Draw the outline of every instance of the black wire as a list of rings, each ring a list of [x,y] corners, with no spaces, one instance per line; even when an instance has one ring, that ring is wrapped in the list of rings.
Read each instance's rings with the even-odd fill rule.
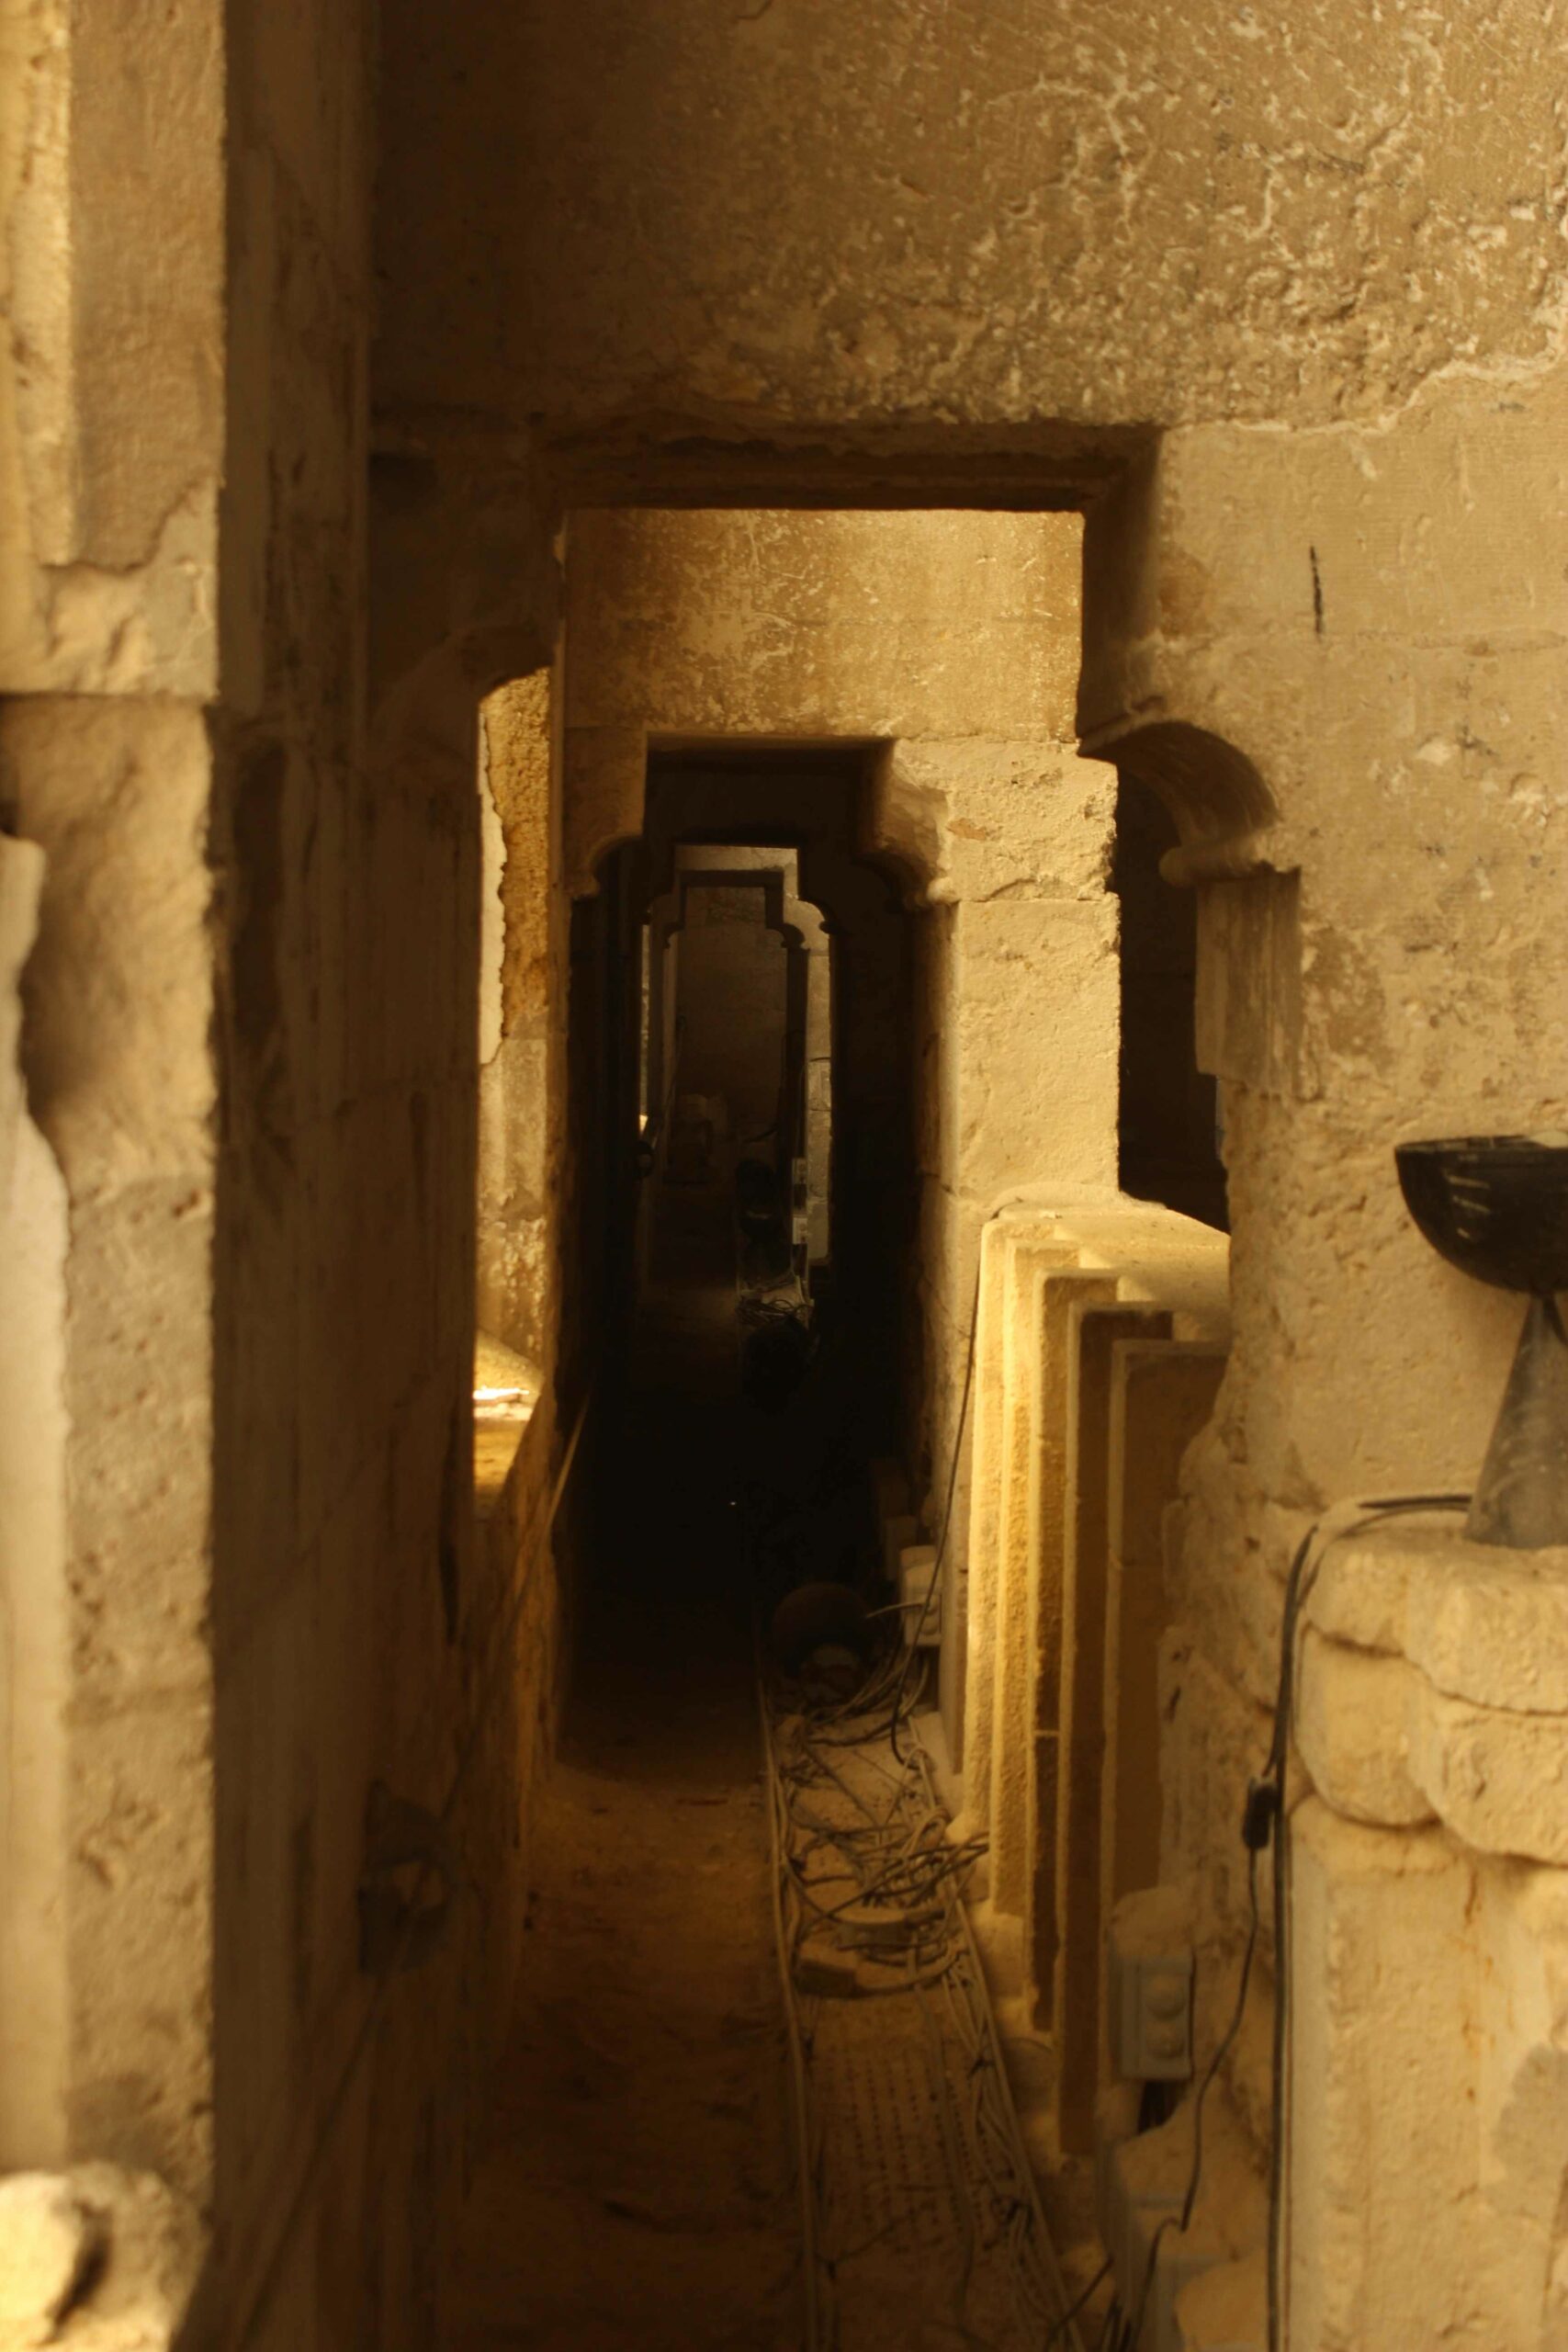
[[[1157,2226],[1152,2238],[1136,2307],[1129,2321],[1128,2340],[1134,2347],[1138,2344],[1156,2269],[1160,2243],[1168,2230],[1183,2235],[1190,2224],[1201,2176],[1203,2154],[1202,2120],[1207,2094],[1237,2038],[1242,2025],[1260,1929],[1258,1882],[1258,1848],[1248,1847],[1249,1923],[1239,1974],[1236,1997],[1231,2018],[1206,2067],[1194,2099],[1192,2153],[1186,2189],[1179,2216],[1168,2216]]]
[[[1096,2352],[1118,2352],[1118,2347],[1124,2340],[1124,2323],[1120,2303],[1113,2298],[1097,2342]]]
[[[1299,1621],[1329,1547],[1367,1528],[1396,1516],[1468,1509],[1469,1495],[1447,1493],[1366,1498],[1359,1515],[1331,1534],[1314,1563],[1311,1556],[1322,1525],[1321,1516],[1307,1531],[1291,1562],[1281,1626],[1280,1668],[1272,1737],[1262,1781],[1272,1790],[1272,1827],[1275,1853],[1273,1900],[1275,1995],[1271,2047],[1271,2132],[1268,2257],[1266,2268],[1269,2352],[1282,2352],[1281,2269],[1284,2251],[1286,2132],[1288,2099],[1290,2002],[1289,1888],[1291,1871],[1291,1834],[1286,1784],[1293,1712],[1295,1642]]]
[[[1273,1912],[1276,1985],[1271,2062],[1272,2143],[1270,2156],[1269,2279],[1269,2352],[1280,2352],[1279,2264],[1284,2199],[1284,2103],[1288,2025],[1288,1937],[1287,1892],[1289,1844],[1286,1786],[1292,1715],[1295,1648],[1300,1620],[1329,1546],[1388,1518],[1427,1511],[1465,1509],[1469,1496],[1444,1494],[1367,1498],[1357,1516],[1332,1532],[1314,1561],[1314,1552],[1323,1522],[1321,1517],[1309,1527],[1292,1556],[1282,1609],[1279,1676],[1270,1743],[1262,1774],[1248,1793],[1243,1834],[1248,1855],[1249,1922],[1233,2015],[1201,2079],[1194,2102],[1192,2158],[1179,2217],[1168,2216],[1154,2232],[1135,2311],[1128,2323],[1128,2342],[1135,2348],[1141,2335],[1162,2240],[1169,2230],[1184,2235],[1190,2223],[1201,2177],[1203,2110],[1209,2089],[1240,2031],[1260,1928],[1258,1879],[1258,1854],[1272,1836],[1276,1852]],[[1267,1808],[1258,1808],[1258,1792],[1267,1793]]]
[[[1080,2293],[1052,2328],[1043,2342],[1041,2352],[1051,2352],[1066,2335],[1080,2314],[1112,2268],[1111,2260],[1109,2256]]]
[[[964,1377],[957,1424],[953,1444],[941,1531],[931,1578],[913,1635],[908,1641],[905,1658],[894,1697],[889,1732],[894,1755],[901,1765],[908,1761],[899,1745],[899,1719],[911,1663],[916,1656],[939,1589],[946,1555],[976,1365],[983,1261],[981,1247],[977,1244],[975,1286],[969,1327]]]

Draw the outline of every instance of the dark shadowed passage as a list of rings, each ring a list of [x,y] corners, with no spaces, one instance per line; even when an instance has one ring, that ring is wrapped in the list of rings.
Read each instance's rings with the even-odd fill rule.
[[[798,2236],[751,1653],[750,1608],[727,1477],[735,1457],[734,1291],[728,1228],[704,1225],[666,1245],[680,1284],[647,1298],[625,1396],[609,1403],[593,1465],[602,1515],[597,1575],[585,1604],[564,1744],[534,1830],[533,1902],[514,2032],[470,2204],[457,2292],[457,2352],[675,2352],[678,2346],[787,2352],[799,2343]]]

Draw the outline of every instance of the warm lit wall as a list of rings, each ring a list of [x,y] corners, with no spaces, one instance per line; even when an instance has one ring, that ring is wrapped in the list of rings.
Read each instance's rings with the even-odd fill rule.
[[[214,11],[197,5],[164,28],[139,76],[122,73],[122,13],[91,5],[13,10],[0,39],[0,269],[8,334],[0,379],[0,787],[6,943],[6,1057],[18,1056],[27,1105],[7,1082],[5,1249],[8,1381],[23,1385],[6,1415],[4,1587],[7,1682],[0,2038],[23,2043],[26,2065],[4,2067],[0,2161],[53,2165],[91,2154],[157,2170],[188,2199],[209,2200],[214,2176],[211,1568],[213,1531],[212,1333],[218,1083],[213,1049],[215,896],[207,831],[218,757],[209,709],[220,675],[217,517],[224,439],[220,54]],[[169,120],[186,126],[159,171],[143,168]]]
[[[8,991],[41,885],[18,1044],[35,1130],[6,1099],[5,1296],[33,1374],[28,1495],[7,1484],[1,1566],[27,1705],[9,1705],[0,2036],[26,2035],[32,2063],[5,2074],[3,2160],[49,2165],[104,2157],[161,2175],[202,2214],[202,2345],[428,2344],[466,2115],[452,2089],[458,2049],[481,2078],[521,1931],[507,1864],[553,1689],[553,1580],[540,1567],[520,1619],[521,1673],[493,1712],[456,1823],[468,1874],[446,1955],[395,1989],[370,2033],[356,1905],[371,1781],[438,1808],[548,1463],[553,1415],[542,1412],[488,1552],[476,1548],[468,1498],[479,859],[476,708],[487,687],[551,659],[547,533],[533,572],[543,624],[455,662],[406,583],[392,639],[413,656],[371,739],[366,657],[370,40],[361,9],[134,11],[24,7],[6,20],[6,295],[14,334],[0,420],[6,522],[0,561],[0,798],[20,837],[0,876]],[[479,2022],[465,2030],[455,1988],[467,1962]],[[116,2233],[116,2264],[137,2258],[135,2217]],[[418,537],[419,484],[392,519]]]
[[[1189,832],[1258,831],[1230,853],[1241,875],[1200,888],[1200,1058],[1222,1079],[1233,1231],[1234,1351],[1215,1423],[1193,1464],[1173,1589],[1180,1621],[1168,1646],[1168,1871],[1200,1876],[1219,1951],[1236,1951],[1242,1878],[1235,1858],[1235,1792],[1264,1747],[1278,1670],[1278,1589],[1308,1516],[1344,1496],[1462,1488],[1474,1479],[1515,1336],[1518,1307],[1445,1267],[1416,1235],[1400,1202],[1391,1148],[1400,1136],[1560,1127],[1568,1110],[1568,960],[1561,922],[1568,816],[1558,751],[1567,716],[1563,425],[1568,374],[1561,368],[1445,380],[1375,424],[1282,439],[1208,429],[1169,435],[1156,467],[1090,521],[1083,722],[1172,799]],[[1194,784],[1226,770],[1139,720],[1148,711],[1176,713],[1257,762],[1280,814],[1205,808]],[[1267,2085],[1255,2072],[1239,2094],[1256,2142],[1267,2132]],[[1200,1977],[1212,2029],[1229,1996],[1224,1961]],[[1320,2132],[1310,2069],[1296,2097],[1301,2132]],[[1429,2185],[1438,2211],[1463,2190],[1438,2176]],[[1353,1877],[1361,1855],[1348,1835],[1337,1849]],[[1313,2244],[1312,2209],[1297,2214],[1295,2243]],[[1333,1878],[1333,1819],[1318,1859]]]
[[[552,812],[553,741],[549,673],[540,672],[499,689],[483,706],[480,742],[481,820],[488,828],[487,900],[480,915],[490,949],[480,982],[478,1238],[479,1324],[544,1371],[548,1364],[558,1299],[558,1272],[552,1260],[551,1181],[561,1149],[561,1089],[551,1084],[552,1058],[558,1051],[558,970],[552,962],[552,891],[558,890],[558,828]]]
[[[539,1],[510,12],[460,0],[435,19],[412,0],[388,11],[388,147],[400,167],[385,196],[386,391],[399,401],[603,427],[605,448],[627,451],[637,421],[765,436],[784,428],[1014,428],[1022,442],[1057,419],[1102,424],[1371,421],[1395,410],[1438,370],[1481,357],[1529,368],[1551,355],[1567,267],[1554,221],[1562,146],[1536,0],[1456,6],[1438,24],[1413,0],[1371,12],[1321,0],[1305,8],[1205,0],[1103,0],[1090,10],[964,0],[780,0],[754,8],[652,12],[635,0]]]

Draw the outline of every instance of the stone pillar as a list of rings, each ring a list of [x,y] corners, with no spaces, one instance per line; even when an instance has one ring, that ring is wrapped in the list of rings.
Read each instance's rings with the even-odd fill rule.
[[[1461,2341],[1546,2352],[1568,2336],[1568,1555],[1511,1553],[1465,1544],[1453,1523],[1390,1526],[1345,1540],[1327,1554],[1308,1600],[1300,1662],[1296,1734],[1311,1792],[1293,1812],[1289,1853],[1289,1984],[1284,2234],[1280,2256],[1288,2352],[1407,2352],[1411,2344]]]
[[[1105,1741],[1100,1835],[1102,1919],[1122,1895],[1157,1883],[1160,1865],[1162,1798],[1158,1684],[1158,1655],[1170,1615],[1164,1574],[1165,1526],[1184,1454],[1210,1418],[1225,1363],[1225,1350],[1213,1343],[1129,1339],[1113,1345],[1109,1449],[1109,1508],[1104,1692]]]
[[[1053,1223],[1023,1222],[1014,1230],[1010,1221],[1003,1225],[1001,1378],[1003,1385],[999,1485],[990,1811],[992,1897],[1001,1910],[1023,1916],[1030,1864],[1029,1795],[1035,1656],[1032,1637],[1032,1513],[1043,1383],[1040,1364],[1043,1322],[1038,1298],[1041,1270],[1070,1264],[1073,1252],[1056,1236]]]
[[[1103,1963],[1101,1900],[1102,1770],[1107,1731],[1106,1677],[1111,1572],[1111,1430],[1117,1351],[1133,1339],[1168,1340],[1172,1324],[1168,1313],[1134,1308],[1111,1310],[1076,1301],[1068,1309],[1067,1475],[1066,1483],[1059,1781],[1055,1835],[1055,1905],[1060,1931],[1053,2000],[1060,2047],[1059,2126],[1064,2148],[1082,2153],[1091,2149],[1099,2071]]]
[[[929,983],[924,993],[926,1107],[921,1131],[921,1284],[926,1303],[926,1380],[932,1467],[925,1516],[937,1526],[955,1445],[967,1452],[975,1428],[958,1435],[983,1222],[1010,1191],[1055,1184],[1065,1193],[1113,1193],[1117,1178],[1117,906],[1100,891],[1075,899],[1031,879],[998,899],[957,899],[925,933]],[[961,1465],[942,1586],[942,1716],[953,1756],[966,1755],[964,1679],[968,1604],[967,1497]],[[964,746],[964,777],[975,788],[974,746]]]

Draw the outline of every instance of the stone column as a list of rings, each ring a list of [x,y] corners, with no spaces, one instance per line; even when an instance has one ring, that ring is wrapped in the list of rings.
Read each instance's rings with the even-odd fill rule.
[[[1568,1555],[1511,1553],[1465,1544],[1453,1522],[1389,1525],[1342,1543],[1327,1555],[1308,1602],[1300,1663],[1297,1734],[1310,1791],[1293,1813],[1289,1851],[1288,2071],[1283,2087],[1285,2213],[1280,2256],[1288,2352],[1404,2352],[1413,2344],[1455,2340],[1547,2352],[1568,2333],[1568,2033],[1563,2023],[1568,1961]]]
[[[979,1238],[987,1218],[1015,1192],[1113,1197],[1116,1181],[1118,980],[1115,901],[1104,892],[1103,866],[1111,813],[1107,780],[1043,732],[1032,743],[927,739],[894,745],[878,778],[872,821],[877,841],[922,862],[928,877],[918,899],[931,910],[920,933],[919,1275],[925,1351],[923,1448],[931,1459],[923,1516],[938,1535],[956,1448],[960,1455],[943,1579],[942,1707],[949,1746],[956,1759],[965,1755],[968,1493],[964,1474],[973,1429],[959,1429],[976,1304]]]

